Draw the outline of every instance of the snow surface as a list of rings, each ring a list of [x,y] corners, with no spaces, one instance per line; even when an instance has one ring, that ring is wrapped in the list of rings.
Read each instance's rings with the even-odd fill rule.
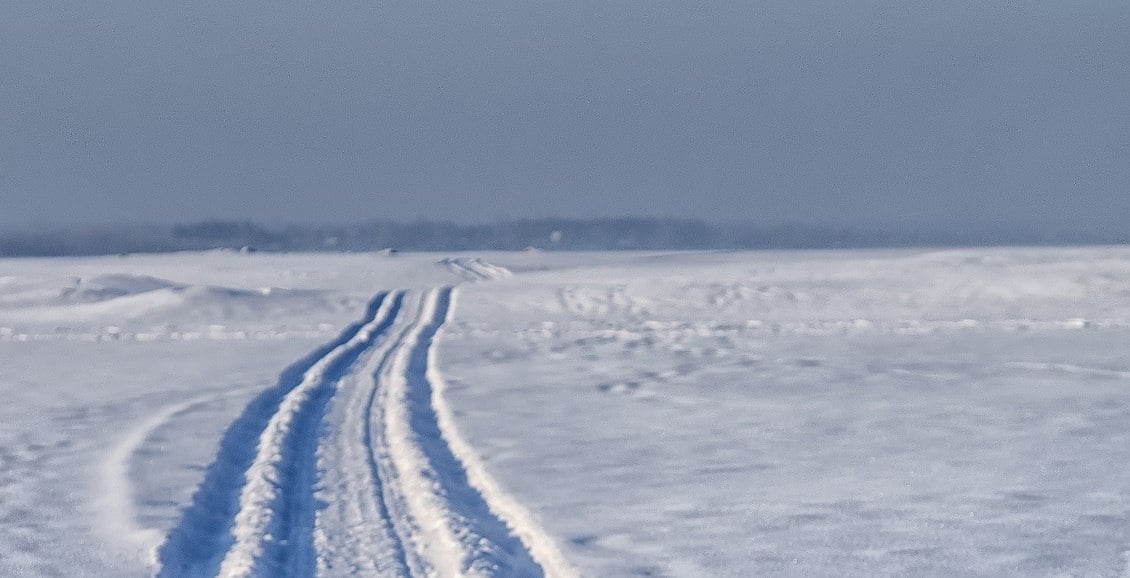
[[[1130,248],[714,253],[493,253],[458,255],[244,255],[228,252],[70,259],[0,259],[0,576],[57,576],[550,575],[622,576],[877,575],[1118,575],[1126,573],[1130,533],[1130,349]]]

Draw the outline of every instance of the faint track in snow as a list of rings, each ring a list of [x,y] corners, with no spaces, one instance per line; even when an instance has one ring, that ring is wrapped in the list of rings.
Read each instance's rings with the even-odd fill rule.
[[[524,508],[502,490],[455,427],[454,414],[443,396],[445,386],[435,362],[435,338],[453,311],[454,288],[446,287],[421,293],[392,292],[374,297],[363,321],[352,325],[335,341],[288,369],[276,388],[254,400],[226,433],[218,455],[190,506],[159,550],[160,576],[398,576],[567,577],[576,575],[553,543]]]
[[[178,416],[219,400],[244,393],[242,389],[224,391],[214,392],[159,408],[156,412],[138,423],[121,437],[104,458],[102,465],[102,486],[100,494],[100,501],[105,527],[113,529],[113,533],[125,542],[139,550],[149,563],[155,565],[158,548],[163,538],[159,531],[139,523],[133,495],[134,489],[130,475],[130,462],[141,447],[157,430]]]

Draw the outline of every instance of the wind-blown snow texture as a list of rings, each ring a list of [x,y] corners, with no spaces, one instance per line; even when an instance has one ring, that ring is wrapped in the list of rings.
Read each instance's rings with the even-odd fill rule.
[[[0,574],[127,576],[439,576],[1004,575],[1118,575],[1126,572],[1130,547],[1130,387],[1130,249],[1096,248],[713,254],[240,255],[220,252],[149,257],[0,261],[0,551]]]

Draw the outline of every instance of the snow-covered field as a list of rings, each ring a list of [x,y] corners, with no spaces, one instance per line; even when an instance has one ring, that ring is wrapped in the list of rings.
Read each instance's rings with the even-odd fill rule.
[[[420,255],[244,255],[226,252],[74,259],[0,260],[0,576],[450,576],[618,576],[1123,575],[1130,543],[1130,248],[1125,248],[640,254],[636,253]]]

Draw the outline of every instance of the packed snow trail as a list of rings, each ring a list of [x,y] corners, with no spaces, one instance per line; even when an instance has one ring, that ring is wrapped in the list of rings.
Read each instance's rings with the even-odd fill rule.
[[[338,378],[390,321],[387,293],[380,293],[368,304],[365,320],[350,326],[334,341],[284,371],[278,386],[255,399],[225,433],[216,457],[192,502],[159,550],[160,576],[214,576],[292,575],[285,566],[305,559],[301,544],[291,546],[288,522],[295,521],[291,509],[313,508],[313,501],[286,494],[312,490],[300,487],[301,467],[312,460],[303,454],[317,435],[317,422],[334,379]]]
[[[482,494],[470,484],[467,472],[448,444],[451,434],[442,428],[434,401],[436,391],[430,380],[429,365],[435,335],[447,318],[453,290],[445,288],[428,292],[421,305],[417,320],[386,365],[378,373],[378,381],[385,387],[382,419],[384,434],[375,436],[374,448],[378,455],[378,470],[385,483],[387,501],[393,511],[400,514],[393,517],[397,532],[407,537],[419,559],[413,566],[413,573],[446,576],[541,576],[545,573],[503,520],[496,516]]]
[[[256,399],[226,433],[217,458],[179,524],[169,534],[159,553],[160,576],[397,576],[406,577],[457,576],[508,577],[573,576],[573,571],[531,516],[490,477],[475,453],[454,427],[453,413],[442,396],[444,384],[435,362],[435,338],[452,311],[454,289],[447,287],[423,292],[396,292],[378,295],[369,306],[364,320],[348,328],[341,337],[285,372],[278,388]]]
[[[363,366],[344,380],[327,417],[338,427],[328,427],[319,454],[319,468],[322,473],[318,498],[326,507],[318,512],[314,538],[318,551],[317,574],[321,576],[339,575],[362,576],[410,576],[407,554],[398,534],[394,531],[390,514],[381,487],[381,479],[372,444],[378,390],[375,375],[379,368],[388,362],[404,333],[411,328],[410,318],[403,316],[394,321],[390,334]],[[401,293],[394,297],[399,301],[398,310],[406,297]],[[348,527],[346,532],[336,530]]]

